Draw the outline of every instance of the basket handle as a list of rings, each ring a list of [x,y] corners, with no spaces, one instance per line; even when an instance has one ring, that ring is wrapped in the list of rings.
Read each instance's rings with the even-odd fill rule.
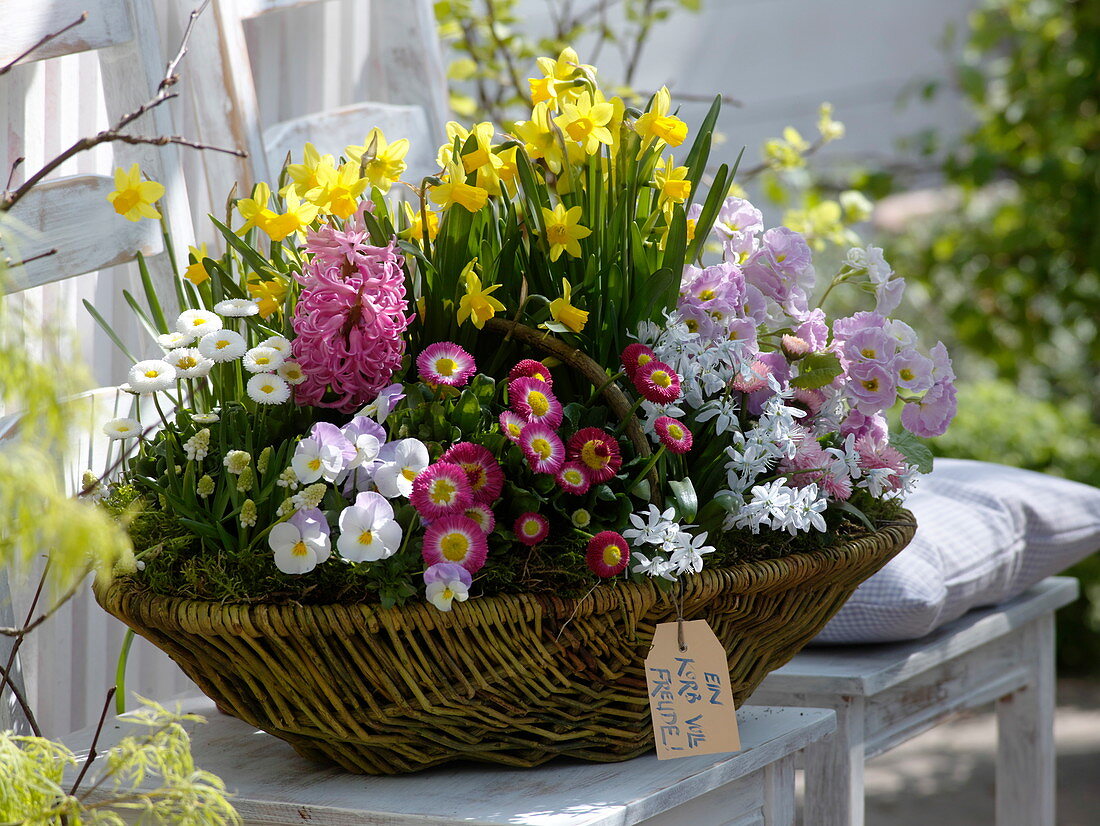
[[[486,321],[484,328],[518,340],[532,347],[557,358],[582,374],[597,388],[602,387],[601,395],[613,414],[626,424],[625,433],[638,455],[644,459],[652,456],[652,451],[638,420],[631,410],[633,406],[621,389],[614,382],[608,383],[606,371],[588,355],[547,332],[540,331],[512,320],[492,318]],[[650,500],[659,506],[663,500],[658,473],[654,467],[648,474],[650,485]]]

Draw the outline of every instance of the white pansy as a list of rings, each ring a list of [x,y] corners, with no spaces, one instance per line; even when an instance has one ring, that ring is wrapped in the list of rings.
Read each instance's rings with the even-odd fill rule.
[[[336,445],[324,444],[317,440],[308,438],[300,441],[296,447],[291,465],[298,481],[304,484],[314,483],[322,478],[332,482],[341,474],[345,466],[345,460],[342,452]]]
[[[285,359],[281,353],[273,348],[259,346],[251,349],[246,352],[243,359],[243,365],[248,372],[256,374],[274,372],[284,363]]]
[[[327,525],[323,525],[323,518],[312,517],[300,512],[289,521],[276,524],[268,534],[268,544],[274,554],[275,563],[279,570],[288,574],[306,574],[329,557],[331,551]]]
[[[165,355],[164,360],[175,368],[178,377],[183,379],[194,378],[202,378],[208,375],[214,363],[211,359],[207,358],[196,348],[179,348],[170,351]]]
[[[222,363],[231,361],[243,356],[247,349],[246,341],[239,333],[229,330],[218,330],[205,335],[199,340],[198,347],[201,354],[215,362]]]
[[[379,455],[381,463],[374,472],[374,482],[379,492],[388,498],[407,497],[411,494],[413,481],[420,472],[429,465],[430,459],[426,446],[418,440],[410,438],[388,443],[384,446]]]
[[[195,340],[194,336],[185,334],[180,332],[170,332],[170,333],[159,335],[156,339],[157,343],[162,349],[171,350],[178,348],[186,347]]]
[[[460,602],[468,600],[469,587],[459,580],[443,582],[439,581],[428,583],[425,589],[425,595],[429,602],[440,611],[449,612],[452,608],[452,603],[456,600]]]
[[[354,504],[344,509],[339,516],[340,535],[336,545],[342,557],[354,562],[377,561],[391,557],[399,550],[402,539],[402,528],[394,519],[394,513],[391,505],[381,494],[372,491],[359,493]]]
[[[258,314],[259,310],[258,306],[253,300],[247,299],[227,299],[214,304],[214,311],[221,316],[233,318],[246,317]]]
[[[114,418],[103,425],[102,432],[113,440],[126,440],[137,437],[141,434],[142,430],[140,423],[136,420],[131,418]]]
[[[287,401],[290,396],[290,389],[288,384],[281,378],[274,374],[265,373],[252,376],[247,383],[246,392],[251,399],[259,404],[280,404]]]
[[[294,361],[284,361],[277,369],[277,374],[291,385],[298,385],[305,381],[306,377],[299,364]]]
[[[216,314],[203,310],[186,310],[180,314],[175,323],[176,330],[183,335],[198,338],[222,329],[222,321]]]
[[[158,392],[170,389],[174,386],[176,378],[176,369],[164,360],[145,360],[137,363],[130,369],[127,379],[132,391],[140,394]]]

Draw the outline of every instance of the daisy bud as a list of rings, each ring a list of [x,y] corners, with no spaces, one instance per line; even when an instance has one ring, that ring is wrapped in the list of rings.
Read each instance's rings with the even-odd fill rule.
[[[237,490],[240,492],[247,492],[252,489],[254,482],[254,474],[251,467],[245,467],[243,471],[240,474],[237,481]]]
[[[197,487],[196,489],[199,496],[205,498],[214,492],[215,486],[214,480],[208,475],[204,474],[197,483]]]
[[[784,334],[781,339],[781,347],[788,360],[793,361],[800,359],[810,353],[810,345],[803,339],[794,335]]]
[[[587,509],[579,508],[572,514],[571,519],[572,523],[575,527],[583,529],[589,526],[591,522],[591,514]]]
[[[272,452],[272,448],[269,446],[263,449],[256,462],[256,469],[261,474],[266,473]]]
[[[254,527],[257,520],[257,511],[255,503],[252,499],[246,499],[242,506],[240,514],[240,523],[242,527]]]

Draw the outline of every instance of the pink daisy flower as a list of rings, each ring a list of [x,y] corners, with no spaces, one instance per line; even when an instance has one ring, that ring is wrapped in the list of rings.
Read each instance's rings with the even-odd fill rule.
[[[450,447],[441,457],[441,461],[457,464],[465,470],[475,502],[490,504],[495,501],[501,494],[504,482],[504,474],[499,463],[490,451],[484,446],[469,442],[463,442]]]
[[[847,474],[836,476],[831,470],[834,460],[821,446],[813,436],[801,428],[802,433],[798,440],[795,456],[783,460],[779,467],[779,472],[787,476],[790,487],[801,488],[813,483],[835,500],[843,501],[850,497],[852,490],[851,481]]]
[[[598,428],[591,427],[581,429],[568,442],[568,458],[579,460],[584,467],[591,483],[601,483],[613,478],[621,467],[622,461],[618,443],[613,436]]]
[[[448,462],[441,461],[430,465],[420,472],[413,481],[411,493],[409,499],[420,515],[427,519],[434,520],[449,514],[460,513],[473,504],[474,498],[465,470],[459,465]]]
[[[588,542],[586,553],[586,562],[590,570],[604,578],[615,576],[625,570],[629,562],[630,554],[626,540],[619,533],[612,531],[605,531],[596,535]]]
[[[576,495],[583,495],[590,489],[591,481],[584,464],[576,459],[564,463],[555,478],[558,485],[564,492]]]
[[[633,379],[637,391],[648,401],[659,404],[670,404],[678,399],[681,391],[680,384],[680,377],[668,364],[655,360],[651,360],[638,367],[634,374]]]
[[[652,361],[657,360],[654,352],[648,347],[639,343],[634,343],[627,346],[622,353],[620,360],[627,375],[632,381],[637,370]]]
[[[767,385],[767,378],[772,372],[770,366],[759,360],[754,360],[751,366],[751,375],[746,378],[739,373],[729,384],[733,389],[743,393],[752,393],[764,389]]]
[[[515,365],[509,373],[509,381],[514,381],[521,378],[533,378],[541,381],[552,387],[553,383],[553,378],[549,369],[542,362],[530,359],[524,359]]]
[[[514,525],[514,531],[519,541],[528,546],[532,546],[544,540],[549,534],[549,523],[545,517],[537,513],[527,512],[518,517]]]
[[[693,436],[690,430],[681,422],[671,417],[663,416],[654,421],[654,429],[663,445],[672,453],[681,454],[687,453],[691,449],[693,442]]]
[[[561,469],[566,457],[565,446],[554,430],[547,425],[539,422],[531,422],[526,424],[521,432],[519,443],[532,470],[537,473],[555,474]]]
[[[488,550],[486,536],[475,521],[460,514],[447,516],[435,521],[425,529],[422,551],[423,558],[428,565],[443,563],[452,563],[460,565],[472,574],[481,569],[485,562]]]
[[[893,472],[887,477],[887,490],[899,490],[902,486],[901,476],[906,470],[906,464],[905,457],[897,449],[890,446],[887,442],[878,440],[871,436],[864,436],[856,439],[855,448],[859,455],[858,465],[864,470],[888,468]]]
[[[519,443],[520,435],[523,428],[527,423],[525,419],[513,411],[503,411],[499,417],[499,423],[502,431],[512,442]]]
[[[539,422],[555,429],[561,424],[563,417],[563,407],[554,395],[547,383],[536,378],[524,377],[510,382],[508,386],[509,401],[511,408],[528,422]]]
[[[477,370],[473,357],[459,345],[451,342],[436,342],[426,348],[421,352],[416,361],[421,379],[430,384],[463,387]]]
[[[464,515],[476,523],[486,535],[490,534],[495,527],[495,516],[493,512],[487,505],[476,502],[465,510]]]

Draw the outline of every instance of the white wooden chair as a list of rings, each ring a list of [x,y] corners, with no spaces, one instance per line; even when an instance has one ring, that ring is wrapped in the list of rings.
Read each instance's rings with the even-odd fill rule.
[[[209,143],[246,149],[248,159],[209,155],[203,158],[210,203],[220,215],[223,199],[233,181],[239,184],[238,192],[248,192],[257,180],[273,182],[288,152],[300,159],[304,142],[313,142],[321,152],[339,156],[347,145],[361,143],[372,126],[379,126],[390,140],[405,137],[413,143],[407,160],[412,180],[435,171],[434,157],[448,112],[446,80],[430,0],[354,0],[356,12],[370,6],[362,39],[369,39],[366,88],[372,100],[314,112],[264,128],[256,79],[277,71],[282,95],[305,74],[306,62],[319,60],[329,46],[320,38],[333,33],[319,26],[309,28],[319,39],[299,43],[301,47],[283,51],[283,66],[253,65],[246,36],[246,24],[264,27],[280,14],[296,15],[294,22],[306,22],[302,15],[321,15],[324,9],[348,0],[213,0],[212,17],[199,23],[193,41],[193,56],[200,69],[193,82],[193,113],[201,139]],[[324,90],[316,89],[310,97],[321,101]]]
[[[207,724],[187,724],[196,764],[220,776],[235,795],[233,802],[245,824],[311,824],[315,826],[346,826],[353,823],[416,826],[468,823],[484,826],[633,826],[794,826],[794,755],[834,730],[832,711],[744,707],[738,713],[741,752],[658,761],[654,752],[627,762],[598,765],[562,759],[533,770],[517,770],[498,766],[450,765],[408,776],[370,777],[348,774],[300,757],[287,745],[235,719],[217,713],[212,701],[200,696],[183,701],[182,709],[206,716]],[[123,716],[108,722],[97,746],[102,751],[133,730]],[[94,732],[91,727],[66,739],[78,757],[86,754]]]
[[[78,175],[48,181],[35,188],[13,208],[12,215],[32,232],[7,254],[20,261],[56,249],[55,253],[9,271],[9,292],[64,280],[73,285],[78,277],[131,261],[139,251],[146,255],[154,279],[166,286],[173,270],[164,249],[159,223],[151,221],[130,222],[115,213],[105,197],[115,186],[109,175]],[[26,57],[27,64],[96,49],[109,123],[151,99],[166,69],[159,49],[151,0],[63,0],[29,4],[21,0],[0,0],[0,65],[4,65],[50,33],[58,31],[87,11],[87,20]],[[59,734],[82,727],[99,715],[106,689],[111,685],[124,627],[99,608],[88,593],[82,593],[28,637],[20,655],[33,706],[46,733]],[[193,237],[186,189],[175,148],[115,143],[113,165],[127,167],[136,161],[148,176],[165,184],[166,194],[160,203],[177,244],[185,245]],[[113,415],[128,415],[128,402],[112,387],[89,391],[89,419],[74,432],[72,464],[60,471],[71,491],[79,490],[84,469],[102,467],[108,445],[98,428]],[[190,684],[169,659],[140,639],[132,651],[129,688],[154,696],[172,695]],[[23,64],[0,81],[5,90],[4,130],[7,137],[4,178],[13,158],[23,153],[21,143],[29,128],[19,90],[27,87]],[[168,107],[160,106],[133,124],[134,134],[175,135]],[[24,618],[0,592],[0,604],[8,607],[0,621],[13,626]],[[0,590],[12,585],[18,608],[19,587],[0,571]],[[60,109],[76,105],[74,100],[62,98]]]
[[[904,643],[810,648],[799,653],[790,663],[770,674],[750,699],[755,704],[833,708],[838,716],[836,733],[805,750],[806,826],[861,826],[864,822],[863,775],[865,759],[886,751],[961,712],[995,702],[999,736],[996,785],[996,826],[1055,826],[1053,717],[1055,708],[1054,611],[1077,598],[1078,582],[1070,577],[1050,577],[1007,604],[973,611],[922,639]]]

